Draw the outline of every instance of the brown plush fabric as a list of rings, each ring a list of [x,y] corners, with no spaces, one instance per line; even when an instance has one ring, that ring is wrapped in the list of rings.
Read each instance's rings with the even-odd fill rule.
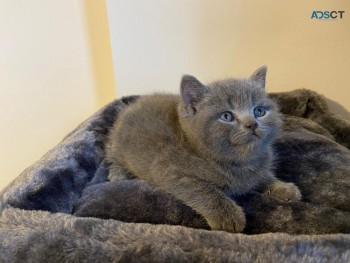
[[[104,145],[109,129],[117,119],[118,112],[138,98],[131,97],[113,102],[84,122],[38,162],[26,170],[11,184],[0,193],[0,262],[83,262],[254,262],[350,262],[350,205],[348,201],[350,196],[350,123],[330,112],[321,96],[309,90],[297,90],[292,92],[271,94],[279,103],[284,116],[283,132],[274,147],[278,155],[275,172],[280,179],[293,182],[300,188],[303,195],[302,201],[285,203],[267,198],[253,192],[236,200],[244,207],[248,221],[244,234],[234,234],[216,231],[208,231],[208,226],[203,218],[174,197],[140,180],[125,180],[107,181],[108,165],[104,160]]]

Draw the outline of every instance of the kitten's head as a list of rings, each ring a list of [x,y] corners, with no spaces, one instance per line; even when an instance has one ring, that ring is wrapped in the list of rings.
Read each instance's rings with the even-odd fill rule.
[[[239,162],[253,159],[269,153],[271,144],[276,136],[281,122],[276,103],[269,99],[265,91],[265,82],[267,69],[264,65],[256,71],[249,79],[230,79],[219,81],[204,85],[192,76],[187,75],[182,78],[181,85],[181,91],[182,101],[179,106],[180,120],[182,126],[189,140],[197,149],[214,158],[220,160],[226,160]]]

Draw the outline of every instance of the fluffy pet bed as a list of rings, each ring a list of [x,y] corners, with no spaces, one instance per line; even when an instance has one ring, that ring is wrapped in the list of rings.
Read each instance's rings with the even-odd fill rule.
[[[104,146],[109,130],[117,119],[118,113],[138,98],[130,97],[112,102],[83,123],[40,160],[26,170],[0,193],[0,262],[350,262],[350,123],[329,111],[323,99],[316,93],[306,90],[297,90],[292,92],[270,94],[280,104],[284,117],[283,131],[274,146],[278,155],[275,172],[281,180],[293,182],[300,188],[303,195],[302,201],[285,203],[263,197],[253,192],[236,200],[243,206],[247,216],[247,226],[243,234],[235,234],[218,231],[210,231],[205,220],[191,209],[170,195],[140,180],[128,180],[121,175],[111,182],[107,181],[108,165],[104,160]]]

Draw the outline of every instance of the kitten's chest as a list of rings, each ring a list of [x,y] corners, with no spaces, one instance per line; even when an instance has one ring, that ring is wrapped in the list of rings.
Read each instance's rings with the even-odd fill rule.
[[[265,167],[257,167],[252,165],[248,166],[237,166],[233,165],[229,167],[225,167],[224,172],[228,182],[224,190],[229,194],[235,195],[239,195],[244,194],[252,190],[257,187],[266,180],[267,176],[268,176],[269,172]]]

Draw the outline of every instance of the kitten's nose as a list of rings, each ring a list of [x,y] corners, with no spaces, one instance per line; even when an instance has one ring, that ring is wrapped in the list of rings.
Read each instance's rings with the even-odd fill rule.
[[[257,124],[255,120],[250,119],[242,121],[244,127],[246,128],[254,131],[257,127]]]

